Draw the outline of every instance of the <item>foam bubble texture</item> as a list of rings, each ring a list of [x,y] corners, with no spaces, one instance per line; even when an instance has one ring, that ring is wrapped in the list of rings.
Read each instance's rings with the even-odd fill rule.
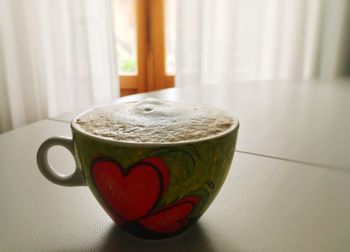
[[[164,101],[151,98],[148,98],[142,101],[118,104],[96,108],[85,113],[78,117],[74,122],[81,130],[97,136],[125,142],[150,143],[167,143],[201,139],[222,133],[237,123],[229,114],[222,110],[210,107],[191,105],[179,102],[171,101]]]

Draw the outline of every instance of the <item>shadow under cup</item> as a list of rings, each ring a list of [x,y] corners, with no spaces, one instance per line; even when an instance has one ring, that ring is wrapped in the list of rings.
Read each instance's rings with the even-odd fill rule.
[[[140,143],[120,142],[95,136],[79,130],[75,125],[73,120],[71,124],[73,140],[60,137],[55,137],[47,139],[38,150],[37,161],[40,170],[44,176],[54,183],[67,186],[87,185],[90,189],[100,204],[115,222],[125,231],[135,236],[148,239],[159,239],[172,237],[183,232],[193,225],[207,209],[216,196],[223,184],[230,168],[235,149],[239,125],[237,119],[235,119],[236,124],[221,134],[207,138],[185,142],[155,144],[151,143]],[[57,174],[47,161],[47,150],[54,145],[60,145],[66,147],[74,156],[77,168],[72,175],[64,176]]]

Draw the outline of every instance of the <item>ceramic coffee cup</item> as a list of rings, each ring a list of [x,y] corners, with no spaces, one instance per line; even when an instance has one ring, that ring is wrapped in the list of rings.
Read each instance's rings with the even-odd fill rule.
[[[223,184],[230,168],[234,153],[239,125],[235,118],[235,124],[221,134],[198,140],[170,143],[146,143],[122,142],[100,137],[84,132],[78,128],[72,119],[71,127],[73,138],[55,137],[50,138],[43,142],[37,153],[37,164],[42,174],[49,180],[57,184],[67,186],[88,186],[99,203],[116,223],[125,231],[135,236],[150,239],[159,239],[171,237],[185,231],[197,221],[213,201]],[[66,176],[59,175],[50,165],[47,158],[48,150],[54,145],[59,145],[68,149],[74,157],[76,164],[76,168],[73,174]]]

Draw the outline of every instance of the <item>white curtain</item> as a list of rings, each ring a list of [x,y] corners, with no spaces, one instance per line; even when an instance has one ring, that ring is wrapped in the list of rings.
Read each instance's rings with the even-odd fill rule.
[[[212,0],[177,0],[177,21],[176,86],[219,83],[246,80],[297,79],[328,78],[349,74],[350,58],[350,0]]]
[[[0,132],[48,117],[75,110],[93,104],[109,101],[119,95],[115,58],[113,21],[111,0],[0,0]]]

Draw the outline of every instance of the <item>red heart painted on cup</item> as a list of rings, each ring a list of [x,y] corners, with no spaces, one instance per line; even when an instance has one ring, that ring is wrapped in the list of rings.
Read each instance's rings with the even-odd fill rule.
[[[140,220],[139,219],[139,224],[140,224],[149,230],[156,232],[164,233],[168,233],[175,232],[179,230],[188,223],[188,217],[192,212],[195,206],[199,202],[199,198],[195,196],[190,196],[185,198],[184,198],[171,205],[159,210],[156,212],[147,216]]]
[[[166,191],[168,187],[170,178],[168,168],[165,162],[161,159],[157,157],[151,157],[144,159],[127,169],[125,169],[111,158],[103,157],[94,159],[91,165],[92,178],[99,193],[108,206],[107,210],[114,220],[119,224],[136,222],[149,231],[160,233],[171,233],[179,231],[188,223],[188,219],[194,208],[199,202],[199,197],[195,196],[186,197],[176,202],[155,211],[154,209],[162,196]]]

